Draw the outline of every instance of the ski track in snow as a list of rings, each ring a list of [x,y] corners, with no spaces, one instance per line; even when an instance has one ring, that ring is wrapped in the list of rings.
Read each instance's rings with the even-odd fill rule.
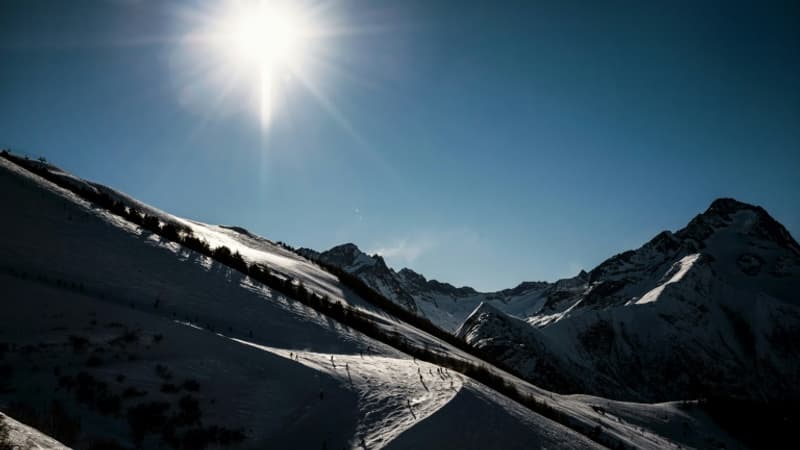
[[[462,375],[423,361],[388,357],[375,355],[327,354],[304,351],[293,351],[261,345],[238,339],[233,339],[238,342],[258,348],[297,362],[330,375],[358,393],[359,414],[354,447],[360,447],[362,438],[367,448],[377,448],[387,444],[417,422],[425,419],[449,402],[462,387],[464,380]]]

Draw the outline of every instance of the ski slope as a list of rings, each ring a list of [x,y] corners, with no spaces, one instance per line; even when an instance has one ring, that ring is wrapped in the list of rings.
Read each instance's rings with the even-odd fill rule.
[[[212,260],[152,234],[0,158],[0,189],[4,194],[4,220],[0,221],[0,282],[3,287],[1,341],[12,347],[0,361],[12,367],[11,392],[0,392],[0,411],[19,401],[43,408],[56,399],[81,421],[81,434],[72,445],[82,449],[94,439],[112,439],[129,448],[132,443],[125,417],[126,410],[144,401],[169,403],[174,412],[180,396],[193,396],[203,413],[202,423],[243,431],[246,439],[232,448],[596,448],[598,444],[582,434],[535,413],[471,379],[415,359],[352,330]],[[379,311],[343,286],[332,275],[274,243],[241,230],[203,224],[158,212],[164,220],[183,221],[213,246],[224,245],[239,252],[249,261],[260,261],[307,286],[369,312],[381,326],[437,351],[478,363],[473,357]],[[628,413],[626,420],[614,420],[597,412],[585,398],[561,396],[542,390],[491,367],[521,391],[546,401],[583,430],[596,428],[607,439],[638,448],[658,448],[702,442],[706,434],[724,441],[724,435],[697,424],[676,437],[650,428],[646,413],[657,412],[669,420],[686,420],[662,406],[640,405],[641,413]],[[118,415],[104,413],[81,402],[58,380],[84,372],[122,398]],[[172,392],[164,385],[178,384],[194,379],[200,389]],[[145,448],[168,448],[154,435],[145,435]],[[124,397],[126,388],[145,394]],[[605,411],[614,411],[616,403],[608,401]]]

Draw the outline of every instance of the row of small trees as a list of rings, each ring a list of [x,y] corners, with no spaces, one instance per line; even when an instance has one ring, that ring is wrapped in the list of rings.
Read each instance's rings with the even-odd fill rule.
[[[400,334],[380,328],[370,315],[358,309],[314,292],[289,278],[275,273],[267,266],[257,263],[248,264],[239,253],[224,246],[213,248],[204,240],[195,236],[190,228],[177,223],[162,223],[158,217],[146,214],[133,207],[112,198],[103,191],[82,188],[67,182],[51,173],[45,165],[3,151],[1,156],[80,196],[96,205],[130,221],[153,233],[211,258],[327,316],[368,336],[387,344],[419,359],[457,371],[486,385],[542,415],[572,428],[605,445],[614,448],[621,448],[621,443],[610,436],[601,434],[581,422],[573,421],[546,403],[519,391],[514,384],[492,371],[485,364],[476,364],[466,360],[431,351],[427,348],[415,345]],[[400,319],[470,354],[510,373],[515,373],[495,359],[438,327],[428,320],[401,307],[374,290],[357,277],[336,266],[319,261],[315,261],[320,267],[337,276],[342,283],[367,301]],[[293,247],[283,244],[285,248],[294,251]]]

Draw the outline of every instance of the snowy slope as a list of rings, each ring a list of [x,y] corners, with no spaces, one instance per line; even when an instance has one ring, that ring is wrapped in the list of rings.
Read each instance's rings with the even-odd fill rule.
[[[25,425],[17,421],[12,418],[0,413],[0,449],[5,444],[16,450],[65,450],[69,449],[56,440],[46,435],[31,427]]]
[[[0,187],[4,193],[4,219],[0,225],[0,283],[3,287],[0,365],[8,369],[0,393],[0,410],[47,416],[60,404],[66,417],[81,419],[78,435],[59,431],[74,441],[65,443],[82,449],[99,439],[112,439],[128,448],[133,442],[128,422],[130,407],[164,401],[167,417],[180,417],[185,396],[202,411],[202,425],[242,431],[246,439],[234,448],[337,448],[382,447],[410,432],[415,440],[433,439],[431,429],[411,430],[435,416],[437,439],[460,435],[463,428],[496,433],[484,427],[478,410],[463,421],[463,410],[444,407],[456,398],[481,399],[475,404],[493,411],[493,426],[514,431],[491,436],[498,446],[512,448],[522,442],[537,442],[545,446],[593,447],[591,440],[526,409],[453,371],[440,377],[438,367],[418,361],[351,330],[212,261],[142,230],[1,159]],[[326,286],[343,300],[360,303],[329,275],[303,259],[267,242],[231,230],[193,223],[198,232],[232,245],[241,245],[247,257],[269,259],[279,270],[298,273],[322,288]],[[424,333],[393,324],[397,331],[445,348]],[[145,433],[146,448],[165,448],[157,433]],[[177,426],[178,436],[197,424]]]
[[[168,405],[163,422],[173,423],[186,412],[185,396],[202,412],[202,426],[242,431],[246,439],[233,448],[291,447],[296,448],[525,448],[536,447],[583,448],[597,446],[587,436],[610,445],[640,448],[703,447],[712,442],[736,443],[709,423],[700,412],[640,403],[634,408],[610,400],[556,395],[488,365],[486,369],[526,396],[545,404],[560,416],[560,425],[453,371],[419,361],[364,336],[209,259],[145,231],[0,158],[0,182],[7,219],[0,222],[0,283],[3,287],[0,342],[0,411],[51,414],[57,401],[69,417],[81,419],[77,437],[63,430],[52,436],[81,449],[99,439],[112,439],[126,447],[133,443],[128,419],[130,407],[157,402]],[[224,244],[240,251],[247,259],[267,262],[274,269],[372,314],[380,327],[438,353],[480,365],[484,363],[450,345],[387,315],[342,286],[337,279],[306,259],[239,228],[214,226],[181,219],[142,204],[141,209],[158,213],[163,221],[184,222],[215,245]],[[155,432],[145,434],[146,448],[165,448]],[[679,434],[664,428],[663,423],[683,423]],[[178,436],[198,424],[178,426]],[[604,412],[597,411],[595,402],[604,401]],[[96,395],[86,398],[86,383]],[[70,175],[75,183],[88,183]]]

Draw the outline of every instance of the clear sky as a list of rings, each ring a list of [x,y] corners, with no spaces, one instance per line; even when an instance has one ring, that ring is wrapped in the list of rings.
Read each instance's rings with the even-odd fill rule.
[[[339,0],[313,3],[314,20],[338,31],[315,39],[314,61],[303,68],[311,83],[286,75],[281,82],[280,97],[267,130],[249,106],[253,90],[234,80],[229,91],[204,80],[233,69],[223,58],[183,40],[193,25],[191,11],[213,11],[199,2],[38,0],[1,1],[0,6],[0,146],[45,158],[85,178],[105,183],[172,213],[212,223],[241,225],[268,238],[319,249],[350,241],[369,251],[381,251],[396,269],[407,265],[429,277],[485,290],[511,287],[524,280],[552,280],[588,269],[615,253],[638,246],[663,229],[678,229],[717,197],[730,196],[763,206],[798,238],[800,227],[800,2],[755,1],[599,2],[511,2]]]

